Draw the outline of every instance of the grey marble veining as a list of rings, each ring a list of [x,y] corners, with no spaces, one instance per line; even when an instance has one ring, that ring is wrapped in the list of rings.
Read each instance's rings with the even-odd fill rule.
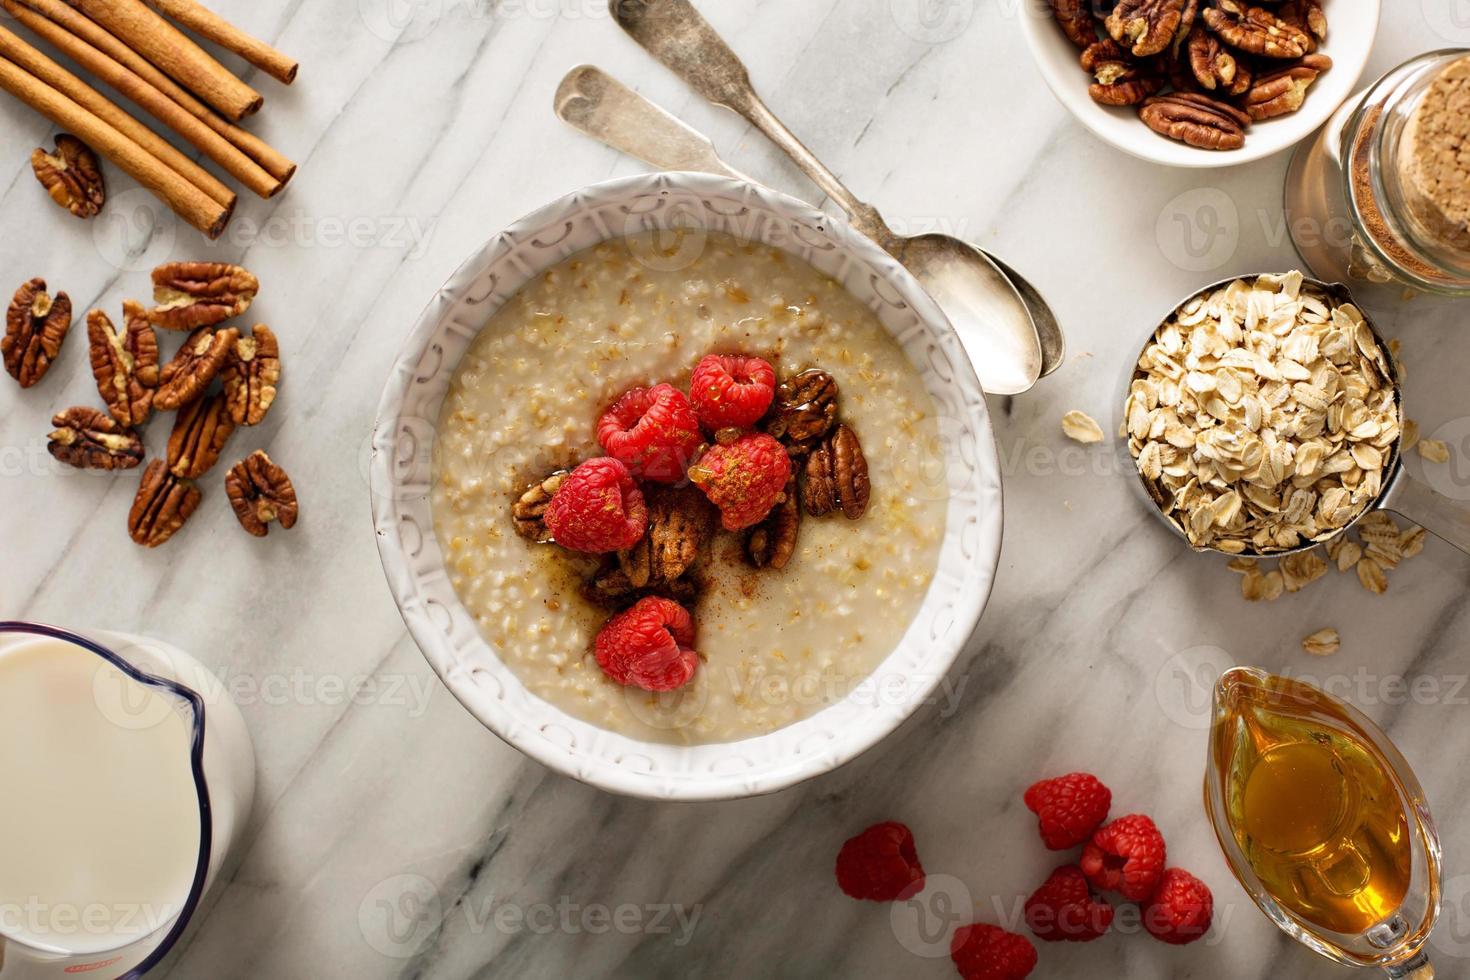
[[[1043,946],[1037,976],[1326,980],[1348,974],[1282,940],[1229,877],[1202,814],[1203,704],[1187,678],[1224,658],[1341,681],[1419,767],[1446,842],[1449,906],[1436,943],[1444,977],[1470,976],[1470,783],[1461,760],[1470,749],[1466,591],[1470,560],[1437,542],[1393,575],[1390,594],[1376,599],[1342,575],[1267,607],[1247,606],[1221,562],[1187,553],[1130,495],[1111,451],[1068,444],[1059,417],[1079,407],[1112,428],[1122,368],[1150,325],[1176,297],[1216,277],[1296,265],[1279,210],[1285,156],[1231,171],[1169,172],[1120,156],[1073,122],[1046,91],[1018,36],[1019,0],[822,0],[703,3],[711,21],[733,41],[771,105],[853,187],[907,231],[937,228],[972,238],[1026,272],[1055,304],[1072,342],[1070,363],[1028,395],[991,402],[1006,477],[1007,535],[997,592],[953,682],[957,700],[928,707],[880,746],[841,770],[770,798],[715,805],[660,805],[611,797],[544,771],[480,728],[439,684],[407,636],[383,582],[372,538],[365,471],[369,432],[384,372],[417,312],[463,257],[511,219],[578,186],[641,168],[558,124],[549,100],[566,68],[595,61],[710,135],[733,165],[799,197],[816,192],[754,132],[690,94],[610,25],[602,0],[216,0],[222,12],[302,59],[294,88],[259,80],[268,105],[252,127],[303,164],[294,185],[276,201],[245,200],[223,241],[208,246],[110,169],[112,204],[89,225],[58,213],[33,182],[27,160],[51,129],[10,101],[0,101],[0,275],[6,291],[39,274],[85,309],[145,293],[148,268],[168,257],[244,261],[264,283],[253,315],[276,328],[287,363],[281,399],[264,426],[237,434],[230,457],[267,446],[302,492],[302,523],[259,543],[240,533],[217,485],[183,535],[155,554],[132,546],[123,528],[135,481],[61,471],[43,449],[52,412],[96,400],[80,329],[43,385],[26,393],[0,382],[0,615],[152,633],[194,651],[229,682],[256,739],[261,786],[246,843],[161,978],[830,978],[955,976],[935,927],[950,913],[1012,923],[1020,903],[1053,866],[1019,797],[1033,778],[1086,767],[1114,787],[1116,812],[1149,811],[1167,833],[1172,861],[1204,877],[1217,895],[1217,927],[1207,943],[1174,950],[1141,935],[1114,935],[1086,947]],[[1404,345],[1410,410],[1428,433],[1465,422],[1470,341],[1463,310],[1419,299],[1372,309]],[[911,824],[931,879],[925,920],[839,895],[830,868],[843,838],[885,817]],[[1452,0],[1404,0],[1387,11],[1370,75],[1424,49],[1470,43],[1470,10]],[[1329,624],[1343,632],[1343,652],[1319,662],[1299,651],[1299,637]],[[1427,677],[1436,693],[1403,705],[1392,681]]]

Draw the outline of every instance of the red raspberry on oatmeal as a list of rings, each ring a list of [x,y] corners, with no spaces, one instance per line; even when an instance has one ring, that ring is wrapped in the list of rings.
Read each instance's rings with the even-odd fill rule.
[[[648,514],[645,500],[627,467],[616,459],[604,457],[585,461],[567,475],[546,508],[544,521],[555,543],[572,550],[597,554],[630,548],[642,538],[647,528]]]
[[[762,358],[739,355],[707,355],[695,368],[690,384],[690,397],[699,420],[709,433],[727,429],[747,429],[753,427],[766,413],[774,399],[776,379],[774,368]]]
[[[694,621],[688,610],[672,600],[648,596],[608,621],[595,639],[595,655],[598,663],[609,678],[621,684],[656,692],[677,690],[691,680],[698,664],[698,655],[692,646],[695,640]]]
[[[607,453],[627,466],[635,477],[653,482],[674,484],[683,481],[686,467],[704,441],[698,420],[687,396],[669,384],[660,384],[650,388],[633,388],[623,394],[599,419],[597,433],[599,441]]]
[[[723,527],[734,532],[761,522],[782,498],[790,473],[790,459],[779,441],[763,432],[744,435],[730,443],[713,445],[689,471],[689,477],[720,510]]]

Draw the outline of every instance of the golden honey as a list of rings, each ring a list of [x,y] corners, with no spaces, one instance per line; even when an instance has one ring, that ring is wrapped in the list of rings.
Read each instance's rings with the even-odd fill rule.
[[[1273,687],[1241,688],[1217,719],[1213,751],[1224,785],[1225,819],[1242,853],[1262,885],[1279,905],[1305,922],[1334,934],[1359,935],[1395,915],[1409,890],[1414,866],[1411,828],[1393,768],[1337,706],[1314,689],[1290,680],[1274,679]]]

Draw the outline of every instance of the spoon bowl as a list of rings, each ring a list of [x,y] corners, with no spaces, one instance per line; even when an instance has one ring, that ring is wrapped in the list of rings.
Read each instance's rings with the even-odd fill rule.
[[[993,258],[971,244],[942,234],[927,234],[885,243],[885,247],[912,273],[950,319],[965,346],[988,394],[1008,395],[1028,391],[1044,373],[1044,357],[1039,326],[1018,287]]]

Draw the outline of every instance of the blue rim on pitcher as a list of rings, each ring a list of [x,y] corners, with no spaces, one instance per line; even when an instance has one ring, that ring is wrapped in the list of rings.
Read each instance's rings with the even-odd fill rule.
[[[197,692],[172,680],[144,672],[97,642],[65,629],[48,625],[11,621],[0,621],[0,634],[23,633],[60,640],[86,650],[100,657],[134,681],[163,691],[181,700],[190,709],[190,764],[198,798],[200,825],[199,853],[190,890],[166,935],[144,959],[126,972],[118,976],[118,980],[134,980],[143,976],[168,955],[186,929],[204,894],[212,848],[212,814],[208,786],[203,767],[203,758],[206,708],[203,700]],[[35,948],[21,941],[5,939],[18,947],[29,949]],[[135,938],[116,948],[123,949],[140,941]]]

